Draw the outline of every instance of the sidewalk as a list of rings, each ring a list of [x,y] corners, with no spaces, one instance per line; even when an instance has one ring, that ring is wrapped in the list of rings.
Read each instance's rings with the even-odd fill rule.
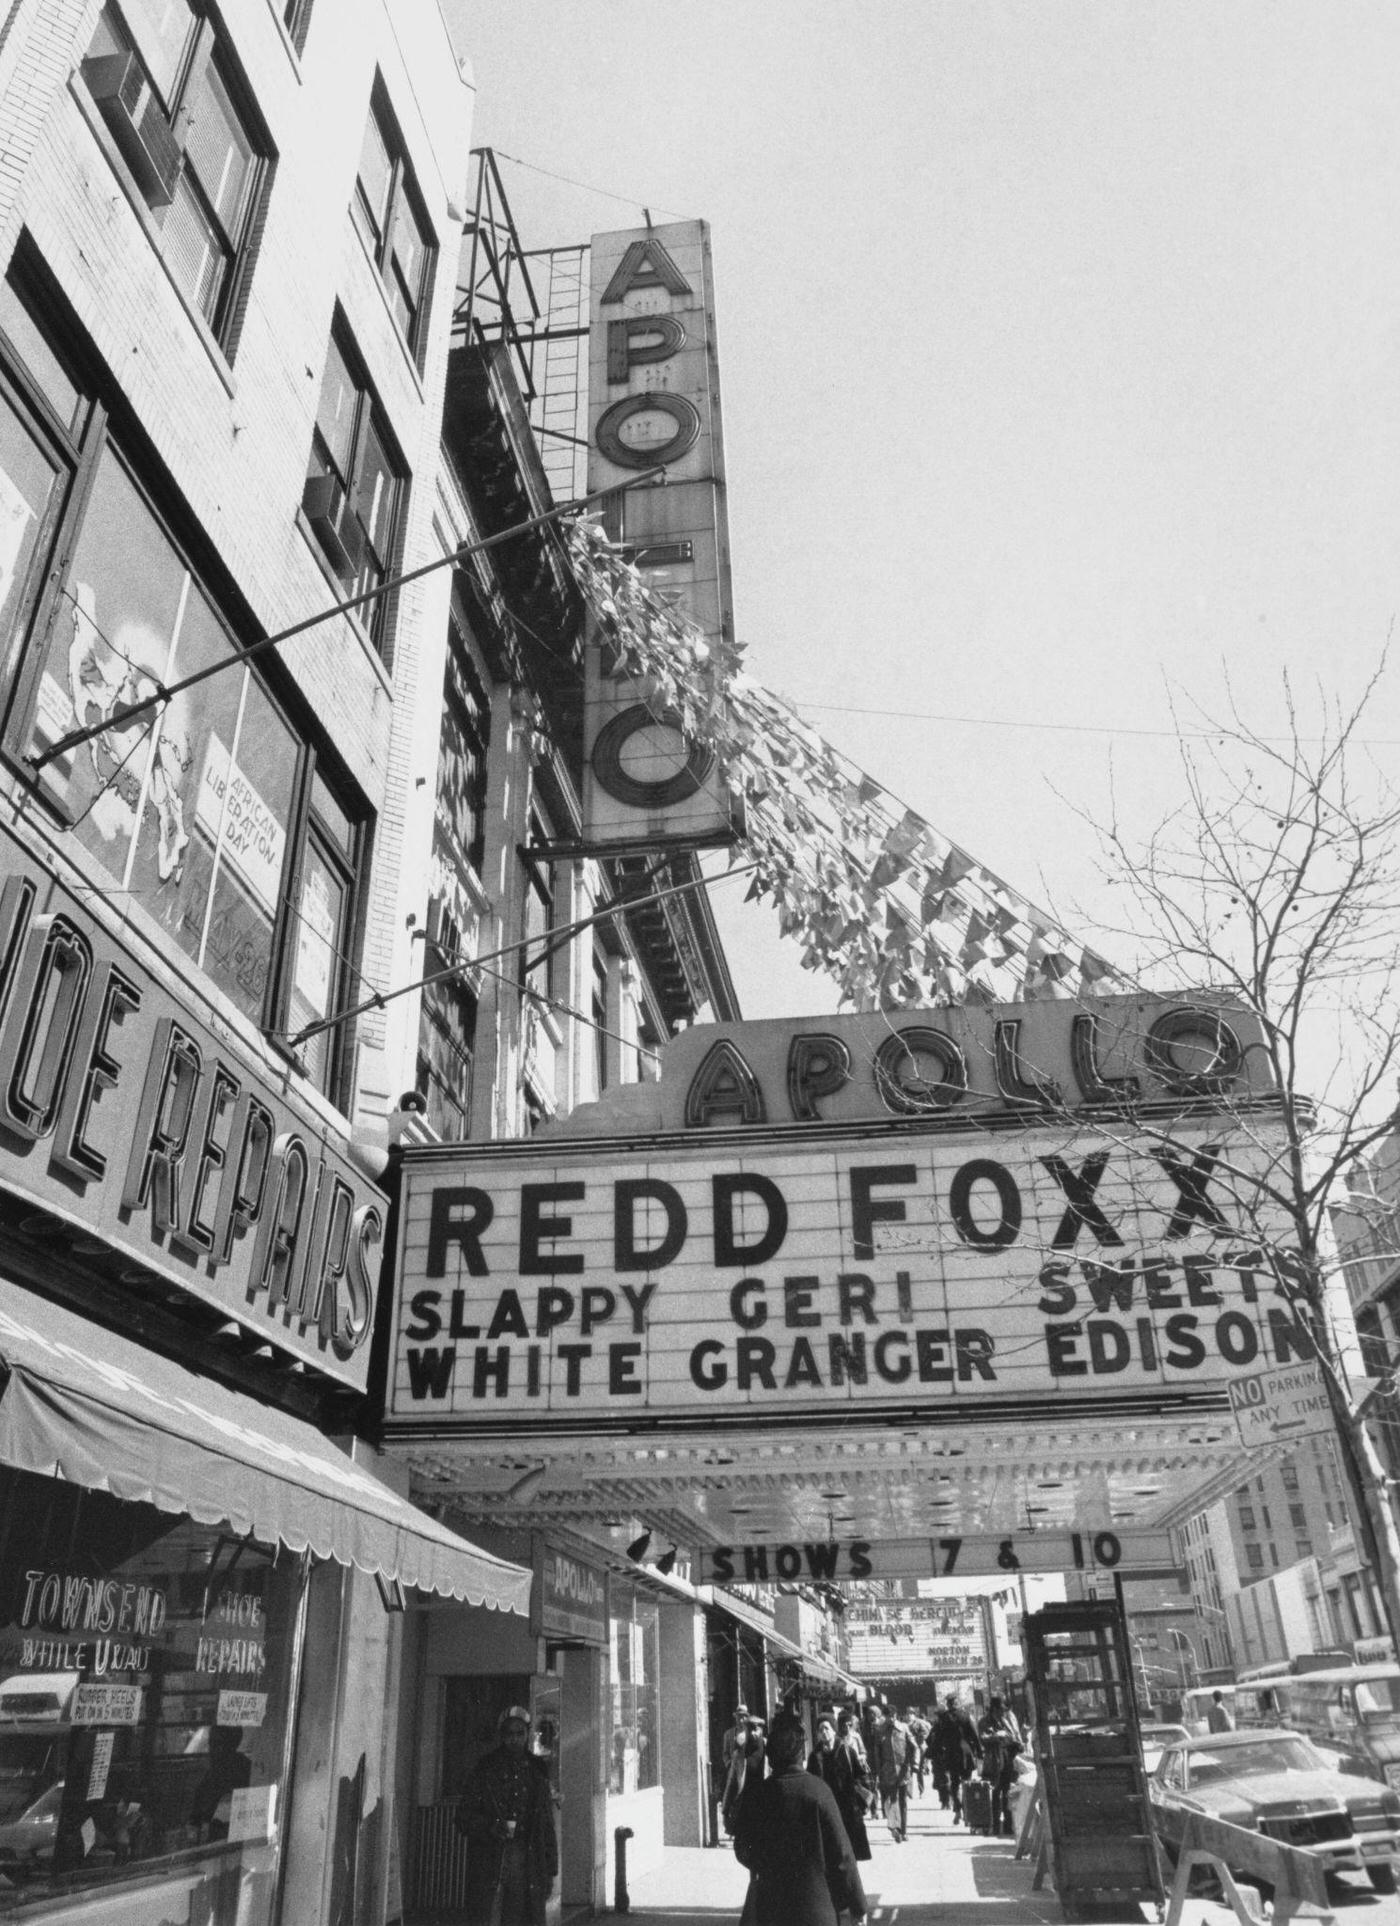
[[[1015,1859],[1013,1842],[971,1834],[940,1810],[932,1792],[911,1804],[909,1841],[895,1846],[883,1824],[871,1822],[872,1859],[860,1865],[872,1926],[1062,1926],[1063,1914],[1052,1888],[1032,1891],[1033,1864]],[[748,1877],[727,1846],[713,1849],[669,1849],[662,1869],[631,1880],[631,1926],[715,1926],[740,1919]],[[1400,1898],[1382,1898],[1352,1881],[1337,1897],[1338,1926],[1400,1926]],[[1229,1908],[1193,1897],[1183,1914],[1183,1926],[1238,1926]],[[1097,1926],[1139,1926],[1158,1917],[1152,1905],[1125,1905],[1115,1911],[1095,1909]]]
[[[911,1803],[909,1839],[896,1846],[884,1824],[871,1820],[872,1859],[860,1867],[873,1926],[1029,1926],[1060,1926],[1062,1915],[1053,1891],[1032,1892],[1033,1865],[1028,1861],[1015,1861],[1013,1841],[973,1835],[941,1811],[932,1792]],[[669,1849],[663,1868],[630,1881],[631,1919],[635,1926],[717,1926],[718,1921],[738,1921],[747,1888],[747,1874],[727,1846],[713,1849]],[[1136,1926],[1152,1915],[1134,1907],[1123,1914]],[[1200,1926],[1194,1906],[1189,1926]]]

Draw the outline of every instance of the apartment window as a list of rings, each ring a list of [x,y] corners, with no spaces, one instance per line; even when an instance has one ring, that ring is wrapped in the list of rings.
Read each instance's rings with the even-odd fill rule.
[[[1266,1505],[1261,1505],[1260,1510],[1264,1531],[1272,1531],[1272,1526],[1270,1508]]]
[[[240,288],[246,276],[255,213],[269,172],[271,146],[228,49],[208,14],[183,0],[107,0],[81,68],[83,78],[160,232],[162,253],[171,272],[227,350],[231,348]]]
[[[1281,1470],[1281,1477],[1284,1490],[1288,1492],[1297,1492],[1299,1488],[1299,1476],[1297,1468],[1292,1465],[1285,1465]]]
[[[298,870],[293,896],[295,926],[289,946],[288,982],[278,1005],[286,1011],[286,1030],[293,1034],[332,1015],[342,1007],[352,940],[360,839],[356,825],[319,770],[311,770]],[[338,1053],[338,1031],[328,1029],[299,1046],[308,1074],[321,1089],[331,1089]]]
[[[595,949],[592,960],[593,977],[591,1012],[593,1035],[596,1087],[600,1094],[608,1085],[608,1019],[609,961],[605,952]]]
[[[478,999],[459,975],[425,986],[419,1043],[417,1087],[426,1100],[428,1124],[445,1140],[464,1140],[469,1134]],[[443,948],[430,944],[428,956],[431,970],[443,969],[459,951],[460,937],[455,924],[446,918],[441,939]]]
[[[660,1058],[666,1039],[649,1011],[644,1010],[640,1013],[638,1027],[638,1081],[658,1081],[660,1077]]]
[[[1256,1543],[1251,1543],[1245,1547],[1247,1565],[1252,1570],[1262,1570],[1264,1564],[1262,1548]]]
[[[557,996],[565,980],[565,950],[561,947],[553,947],[556,922],[555,879],[553,866],[537,859],[524,861],[525,879],[524,947],[521,952],[520,981],[551,1001]],[[545,840],[547,833],[540,819],[533,818],[530,841],[537,843]]]
[[[479,874],[483,861],[490,722],[489,699],[472,663],[464,632],[454,618],[449,629],[449,645],[444,692],[444,714],[439,747],[437,810],[439,824],[449,835],[461,857]]]
[[[312,8],[312,0],[284,0],[282,16],[284,26],[299,55],[304,49]]]
[[[1278,1549],[1275,1543],[1270,1541],[1268,1548],[1272,1567],[1276,1569],[1280,1566],[1280,1559]]]
[[[318,542],[349,597],[370,591],[391,575],[406,484],[405,468],[395,449],[378,402],[339,320],[329,345],[318,406],[303,507]],[[359,618],[383,653],[389,628],[388,597],[381,597],[359,610]]]
[[[1296,1553],[1299,1558],[1308,1558],[1314,1555],[1314,1544],[1307,1536],[1299,1536],[1296,1542]]]
[[[1243,1530],[1251,1532],[1256,1529],[1255,1513],[1252,1507],[1241,1505],[1240,1510],[1240,1524]]]
[[[426,297],[436,253],[432,233],[382,79],[375,79],[351,208],[352,216],[382,278],[397,324],[415,355],[421,350],[427,311]]]
[[[1295,1529],[1306,1529],[1307,1520],[1305,1507],[1301,1504],[1294,1503],[1289,1505],[1290,1521]]]
[[[316,746],[287,716],[251,665],[238,664],[238,643],[223,612],[148,490],[140,461],[113,433],[97,384],[83,380],[38,325],[13,284],[0,284],[0,524],[8,517],[21,532],[12,566],[0,544],[0,614],[14,692],[5,746],[23,765],[77,727],[93,725],[198,669],[227,663],[218,675],[123,724],[116,722],[44,768],[41,788],[79,843],[249,1019],[273,1033],[289,1030],[338,1008],[346,972],[361,829],[319,762]],[[340,1077],[336,1037],[322,1037],[307,1048],[307,1071],[322,1089],[335,1095]],[[57,577],[41,598],[36,588],[51,565]]]

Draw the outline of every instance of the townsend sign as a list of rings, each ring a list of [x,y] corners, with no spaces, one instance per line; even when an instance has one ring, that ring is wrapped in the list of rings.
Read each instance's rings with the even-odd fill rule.
[[[699,1127],[668,1133],[412,1150],[405,1153],[397,1328],[389,1413],[392,1424],[449,1431],[540,1424],[598,1427],[873,1418],[898,1411],[934,1418],[983,1417],[995,1406],[1069,1408],[1152,1396],[1172,1405],[1220,1398],[1234,1375],[1308,1356],[1309,1345],[1260,1250],[1278,1231],[1260,1187],[1271,1165],[1269,1110],[1255,1106],[1246,1118],[1194,1113],[1168,1134],[1120,1115],[1102,1125],[1076,1115],[1023,1117],[1015,1130],[956,1133],[911,1113],[880,1126]],[[638,1090],[640,1116],[650,1118],[652,1098]]]

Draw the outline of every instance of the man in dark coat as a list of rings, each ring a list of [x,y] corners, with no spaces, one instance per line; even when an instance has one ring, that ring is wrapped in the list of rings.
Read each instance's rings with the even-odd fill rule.
[[[808,1759],[807,1770],[822,1778],[832,1791],[857,1860],[870,1860],[871,1852],[865,1822],[868,1794],[871,1798],[869,1774],[863,1759],[848,1745],[838,1739],[836,1726],[831,1716],[824,1716],[817,1722],[815,1746]]]
[[[501,1743],[480,1760],[467,1782],[456,1819],[470,1846],[464,1919],[468,1926],[544,1926],[547,1900],[559,1867],[550,1788],[546,1767],[527,1752],[531,1716],[525,1708],[514,1705],[503,1712],[497,1725]]]
[[[782,1714],[774,1720],[767,1750],[772,1776],[749,1790],[741,1805],[735,1839],[735,1855],[752,1873],[745,1918],[757,1926],[837,1926],[842,1909],[849,1909],[856,1926],[863,1926],[867,1903],[854,1854],[833,1794],[821,1778],[803,1769],[805,1734],[801,1721]]]
[[[1024,1747],[1019,1724],[1014,1714],[999,1695],[992,1695],[978,1729],[983,1751],[983,1776],[992,1786],[992,1830],[994,1834],[1011,1832],[1009,1792],[1015,1778],[1015,1762]]]
[[[962,1784],[971,1776],[982,1753],[982,1743],[970,1717],[960,1704],[955,1694],[949,1694],[945,1707],[937,1713],[930,1739],[930,1747],[935,1773],[939,1776],[941,1802],[951,1805],[955,1820],[962,1818]],[[942,1789],[946,1785],[946,1799]]]

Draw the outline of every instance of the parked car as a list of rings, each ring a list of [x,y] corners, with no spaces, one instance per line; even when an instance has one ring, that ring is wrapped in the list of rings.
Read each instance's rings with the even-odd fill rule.
[[[1400,1794],[1372,1779],[1330,1768],[1307,1738],[1288,1730],[1251,1730],[1178,1741],[1165,1747],[1149,1786],[1159,1834],[1172,1854],[1181,1847],[1188,1814],[1196,1812],[1265,1833],[1284,1843],[1309,1850],[1322,1860],[1328,1872],[1364,1871],[1378,1893],[1396,1892],[1396,1860],[1400,1858]]]
[[[1154,1771],[1166,1747],[1177,1742],[1185,1742],[1190,1736],[1185,1726],[1177,1723],[1143,1723],[1139,1729],[1145,1770],[1150,1773]]]
[[[27,1872],[45,1870],[52,1864],[65,1785],[60,1779],[44,1791],[16,1818],[0,1826],[0,1876],[21,1877]]]

